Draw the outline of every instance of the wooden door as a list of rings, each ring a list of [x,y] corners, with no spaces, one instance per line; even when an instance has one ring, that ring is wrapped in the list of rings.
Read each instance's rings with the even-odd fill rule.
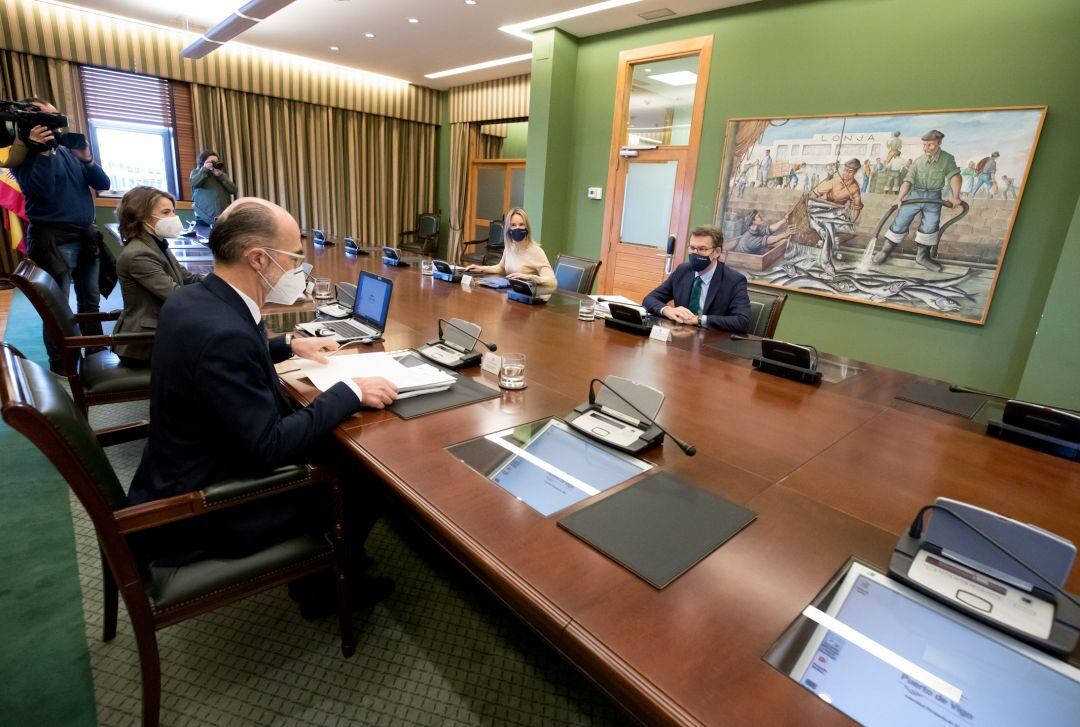
[[[503,215],[513,206],[523,206],[524,195],[525,159],[475,159],[470,164],[469,200],[464,237],[466,241],[486,239],[490,223],[495,220],[501,220]]]
[[[672,268],[684,259],[687,232],[690,226],[690,207],[698,157],[712,45],[712,35],[621,52],[617,77],[616,102],[611,141],[602,248],[603,265],[599,291],[639,300],[663,281]],[[676,240],[672,255],[667,255],[667,236],[674,235]]]

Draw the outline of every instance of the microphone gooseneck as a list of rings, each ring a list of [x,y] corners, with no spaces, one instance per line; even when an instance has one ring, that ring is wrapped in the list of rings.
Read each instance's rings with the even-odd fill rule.
[[[668,431],[653,419],[648,416],[632,403],[624,397],[612,387],[602,380],[594,378],[590,381],[589,388],[589,405],[595,405],[595,389],[594,384],[599,383],[626,404],[638,414],[668,437],[688,456],[694,456],[697,450],[693,444],[683,441]]]

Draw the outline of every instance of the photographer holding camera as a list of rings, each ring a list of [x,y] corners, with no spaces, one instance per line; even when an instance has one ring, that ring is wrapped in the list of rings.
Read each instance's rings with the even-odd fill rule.
[[[237,191],[235,184],[224,172],[225,166],[215,151],[205,150],[197,156],[197,167],[189,174],[196,222],[196,230],[200,236],[207,237],[221,212],[230,204]]]
[[[81,134],[60,134],[59,128],[42,125],[20,130],[20,137],[27,148],[25,157],[13,170],[25,197],[29,226],[27,235],[30,259],[55,279],[66,298],[74,281],[78,313],[99,311],[99,278],[103,239],[95,224],[95,203],[90,189],[101,191],[110,189],[110,179],[94,159]],[[18,103],[40,114],[60,114],[53,104],[33,96]],[[51,370],[61,372],[59,348],[46,337],[45,342]],[[80,325],[83,335],[96,335],[102,332],[100,322]],[[61,121],[66,125],[66,118],[58,116]]]

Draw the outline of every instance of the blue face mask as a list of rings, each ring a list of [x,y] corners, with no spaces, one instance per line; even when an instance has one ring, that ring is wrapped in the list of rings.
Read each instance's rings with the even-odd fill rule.
[[[528,232],[526,228],[511,228],[508,232],[510,239],[516,242],[521,242],[526,239]]]
[[[689,261],[692,271],[696,273],[700,273],[707,269],[712,262],[712,258],[710,256],[693,253],[690,253],[689,257]]]

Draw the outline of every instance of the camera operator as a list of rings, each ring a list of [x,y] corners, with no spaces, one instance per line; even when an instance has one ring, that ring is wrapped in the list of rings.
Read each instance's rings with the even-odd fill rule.
[[[59,145],[58,132],[41,125],[30,128],[25,139],[27,150],[26,157],[13,170],[25,197],[28,226],[29,259],[54,277],[66,299],[73,281],[75,286],[78,312],[99,312],[99,273],[103,239],[95,224],[95,204],[90,188],[100,191],[110,189],[110,178],[94,161],[89,147],[69,148]],[[51,369],[58,373],[62,370],[59,348],[46,336],[45,341]],[[59,113],[52,104],[40,98],[28,98],[20,102],[32,105],[38,111],[51,114]],[[102,333],[100,322],[80,325],[83,335],[96,335]]]
[[[224,171],[225,165],[214,151],[206,150],[198,155],[196,168],[189,174],[196,224],[196,230],[200,236],[207,237],[221,212],[230,204],[237,191],[235,184]]]

